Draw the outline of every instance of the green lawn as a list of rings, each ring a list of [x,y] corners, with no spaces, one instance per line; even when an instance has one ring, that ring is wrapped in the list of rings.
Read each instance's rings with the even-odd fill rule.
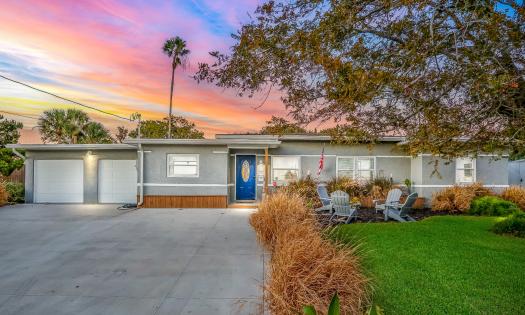
[[[365,269],[374,286],[373,301],[384,309],[387,314],[525,314],[525,239],[496,235],[488,230],[499,218],[459,216],[441,216],[427,219],[416,223],[352,224],[339,226],[337,230],[343,240],[362,243],[361,252]]]

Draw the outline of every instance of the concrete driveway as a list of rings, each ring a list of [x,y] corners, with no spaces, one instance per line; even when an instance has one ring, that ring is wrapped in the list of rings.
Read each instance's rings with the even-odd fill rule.
[[[260,299],[264,271],[263,254],[256,243],[254,234],[248,224],[249,209],[144,209],[128,212],[116,210],[114,205],[20,205],[0,208],[0,314],[206,314],[259,314],[262,309]]]

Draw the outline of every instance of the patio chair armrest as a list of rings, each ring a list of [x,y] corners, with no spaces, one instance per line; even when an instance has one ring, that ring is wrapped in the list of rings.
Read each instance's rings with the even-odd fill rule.
[[[376,205],[380,202],[384,201],[384,199],[376,199],[372,200],[374,204],[375,205]]]

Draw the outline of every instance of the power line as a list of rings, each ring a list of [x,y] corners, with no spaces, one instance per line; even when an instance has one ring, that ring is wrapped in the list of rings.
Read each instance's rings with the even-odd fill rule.
[[[10,115],[22,117],[30,119],[38,120],[38,118],[33,117],[24,115],[11,112],[8,111],[0,110],[0,113],[4,113]]]
[[[50,92],[43,90],[22,82],[12,79],[0,74],[0,77],[4,79],[24,86],[37,91],[50,95],[55,97],[75,104],[98,112],[116,117],[123,120],[132,121],[131,119],[115,114],[96,108],[92,106],[83,104],[79,102],[66,98]]]

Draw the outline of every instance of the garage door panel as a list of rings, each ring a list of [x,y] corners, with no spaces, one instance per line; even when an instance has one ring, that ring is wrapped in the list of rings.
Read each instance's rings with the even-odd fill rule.
[[[83,183],[83,160],[35,160],[34,177],[35,203],[82,203],[84,190]]]
[[[99,203],[136,203],[137,187],[137,179],[136,160],[99,160],[99,172],[98,176],[99,180]]]

